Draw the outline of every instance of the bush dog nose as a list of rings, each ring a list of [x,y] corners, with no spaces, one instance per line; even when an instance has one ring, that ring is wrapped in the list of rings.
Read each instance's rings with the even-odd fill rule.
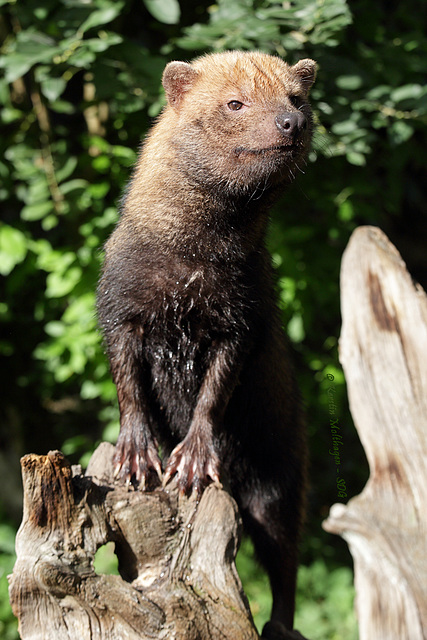
[[[293,139],[299,135],[301,131],[305,130],[307,122],[305,116],[302,112],[299,111],[295,112],[286,112],[278,116],[276,116],[275,121],[277,127],[282,135]]]

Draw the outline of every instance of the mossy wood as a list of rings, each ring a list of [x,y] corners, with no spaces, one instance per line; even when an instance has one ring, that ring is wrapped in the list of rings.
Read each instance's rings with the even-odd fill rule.
[[[414,284],[399,253],[379,229],[372,227],[361,227],[354,232],[343,258],[341,277],[342,330],[340,342],[340,357],[346,376],[351,412],[369,463],[370,477],[362,493],[346,505],[334,504],[324,526],[326,530],[339,534],[348,542],[355,566],[356,603],[359,625],[360,640],[425,640],[427,636],[427,301],[425,293],[419,285]],[[342,455],[351,455],[343,443]]]
[[[10,582],[11,601],[22,639],[65,640],[165,640],[254,640],[258,638],[234,563],[239,538],[240,520],[234,500],[217,485],[208,486],[199,502],[194,498],[179,497],[176,488],[165,491],[161,488],[146,493],[115,485],[112,480],[113,446],[103,443],[94,454],[85,475],[72,467],[60,452],[50,452],[47,456],[27,455],[22,460],[24,492],[24,513],[16,544],[17,560]],[[114,541],[121,576],[98,575],[93,568],[94,555],[98,548],[110,541]]]

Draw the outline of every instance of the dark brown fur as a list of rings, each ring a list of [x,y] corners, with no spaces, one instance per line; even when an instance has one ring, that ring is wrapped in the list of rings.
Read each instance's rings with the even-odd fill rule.
[[[273,613],[265,637],[293,637],[284,630],[292,628],[298,540],[304,501],[306,447],[299,396],[276,304],[271,261],[264,244],[269,206],[303,164],[310,143],[312,124],[308,93],[315,76],[315,62],[306,59],[291,67],[278,58],[259,53],[230,52],[203,57],[190,64],[175,62],[166,67],[163,78],[168,104],[147,138],[123,204],[121,220],[106,245],[105,263],[98,291],[98,311],[119,399],[121,426],[115,457],[117,476],[145,488],[156,473],[167,481],[176,473],[181,491],[202,490],[210,480],[225,479],[238,503],[247,531],[252,535],[258,555],[268,571],[273,589]],[[162,446],[164,472],[158,453],[158,443]]]

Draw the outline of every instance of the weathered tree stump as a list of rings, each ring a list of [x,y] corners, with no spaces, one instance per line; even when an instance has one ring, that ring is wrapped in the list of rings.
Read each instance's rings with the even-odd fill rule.
[[[340,342],[340,356],[347,382],[351,412],[369,462],[370,477],[362,493],[346,505],[334,504],[324,526],[326,530],[340,534],[348,542],[355,566],[356,605],[361,640],[419,640],[427,638],[427,298],[420,286],[414,285],[398,252],[379,229],[372,227],[361,227],[354,232],[343,258],[341,278],[342,332]]]
[[[240,521],[235,501],[218,485],[209,485],[200,499],[181,497],[173,486],[166,491],[160,488],[146,493],[115,485],[112,479],[112,446],[105,443],[94,454],[85,476],[71,466],[60,452],[52,452],[45,456],[27,455],[22,460],[24,491],[24,515],[16,540],[17,560],[10,582],[11,605],[18,619],[21,639],[66,640],[163,640],[254,640],[258,638],[234,563],[239,541]],[[98,548],[110,541],[114,542],[121,576],[97,575],[93,567],[94,555]]]

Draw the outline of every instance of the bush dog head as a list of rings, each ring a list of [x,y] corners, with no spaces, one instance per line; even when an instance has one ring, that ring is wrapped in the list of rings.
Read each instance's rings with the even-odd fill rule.
[[[312,131],[312,118],[308,95],[316,74],[316,65],[312,59],[302,59],[292,67],[279,58],[261,53],[225,52],[202,57],[192,63],[172,62],[166,66],[163,76],[163,83],[168,103],[161,120],[161,129],[168,128],[171,144],[186,161],[189,172],[204,182],[226,183],[228,187],[247,190],[265,179],[274,184],[291,180],[295,171],[306,156]]]

